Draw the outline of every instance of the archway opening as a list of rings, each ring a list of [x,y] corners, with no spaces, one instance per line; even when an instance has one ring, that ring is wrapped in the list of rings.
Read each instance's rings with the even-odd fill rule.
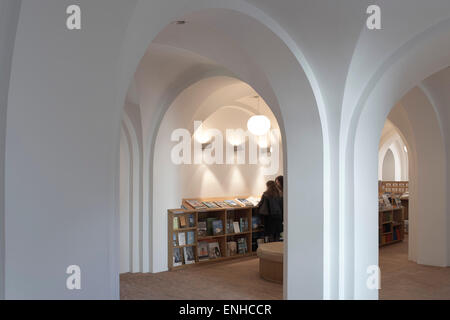
[[[285,173],[284,192],[284,228],[282,236],[284,245],[281,254],[283,281],[280,298],[324,298],[325,272],[324,198],[323,194],[324,172],[323,154],[322,128],[312,88],[296,58],[276,35],[256,20],[236,11],[221,9],[210,9],[185,16],[179,20],[186,23],[171,23],[154,38],[140,62],[128,91],[125,107],[123,149],[133,154],[122,159],[129,177],[122,180],[130,181],[130,187],[122,190],[129,200],[121,207],[130,212],[125,218],[129,223],[121,229],[128,242],[121,246],[132,257],[123,266],[134,273],[164,273],[173,262],[168,245],[173,239],[167,236],[168,217],[164,215],[167,209],[179,208],[185,198],[209,196],[228,198],[239,196],[260,196],[266,180]],[[180,168],[167,163],[167,152],[158,153],[160,146],[168,152],[168,145],[159,141],[169,137],[161,131],[168,130],[166,126],[188,129],[193,143],[197,130],[193,124],[194,120],[213,123],[228,118],[247,126],[245,119],[253,115],[265,115],[274,128],[278,128],[279,139],[257,142],[258,148],[270,158],[279,155],[280,165],[277,170],[265,175],[261,166],[248,167],[230,166],[225,170],[214,165]],[[245,235],[247,250],[252,249],[257,240]],[[203,154],[209,152],[208,141],[203,141],[201,150]],[[268,52],[277,47],[276,62]],[[240,154],[240,145],[231,147],[233,154]],[[297,215],[289,216],[287,211],[298,211],[299,206],[303,208]],[[226,101],[212,98],[219,95],[228,96]],[[193,93],[191,89],[198,88],[200,93],[203,85],[203,94]],[[225,252],[227,246],[219,244],[220,251]],[[279,143],[279,152],[275,152],[275,140]],[[305,232],[294,232],[300,225]],[[187,180],[195,182],[194,187],[188,185]],[[248,33],[239,32],[244,25]],[[302,109],[301,116],[297,116],[300,104]],[[223,220],[222,227],[226,228],[227,220]],[[205,94],[205,87],[209,87],[209,93]],[[289,87],[296,83],[296,90]],[[224,145],[231,145],[226,138]],[[298,178],[288,180],[292,175]]]
[[[447,272],[446,268],[438,268],[447,265],[447,248],[446,239],[447,229],[445,225],[446,217],[445,197],[442,192],[445,188],[445,148],[439,119],[440,115],[422,86],[413,88],[394,106],[388,115],[380,140],[379,151],[379,179],[379,201],[378,224],[379,264],[381,271],[381,284],[380,299],[419,299],[448,298],[439,279]],[[389,151],[393,152],[389,160]]]

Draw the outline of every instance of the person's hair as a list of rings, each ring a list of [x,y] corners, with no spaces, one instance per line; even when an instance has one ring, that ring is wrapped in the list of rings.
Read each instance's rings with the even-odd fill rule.
[[[278,176],[275,180],[279,185],[282,192],[283,190],[283,176],[282,175]]]
[[[267,180],[266,187],[267,187],[266,192],[265,190],[266,195],[273,197],[279,196],[279,192],[275,182],[276,181],[270,180],[268,182]]]

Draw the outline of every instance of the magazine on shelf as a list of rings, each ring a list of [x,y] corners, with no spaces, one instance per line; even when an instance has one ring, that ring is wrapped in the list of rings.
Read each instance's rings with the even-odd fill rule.
[[[240,218],[240,219],[239,223],[241,232],[247,232],[248,230],[248,223],[247,218]]]
[[[219,206],[213,202],[209,201],[204,201],[202,202],[206,207],[211,208],[219,208]]]
[[[257,206],[260,200],[260,198],[252,197],[250,197],[245,200],[250,201],[248,202],[252,203],[253,206]]]
[[[223,234],[223,227],[222,220],[214,220],[213,222],[212,220],[213,235],[219,235]]]
[[[236,202],[241,204],[242,206],[247,207],[253,207],[253,204],[249,201],[246,199],[242,198],[238,198],[234,200],[236,201]]]
[[[206,219],[207,225],[207,234],[208,236],[212,236],[214,235],[214,231],[213,222],[217,220],[219,220],[215,217],[211,217]]]
[[[198,221],[198,236],[201,237],[206,237],[207,235],[207,225],[206,221]]]
[[[193,249],[193,247],[184,247],[184,250],[185,264],[191,264],[195,263],[195,257]]]
[[[392,205],[389,198],[389,194],[384,194],[383,193],[382,198],[384,202],[384,206],[387,207],[392,207]]]
[[[179,219],[178,217],[174,217],[173,220],[173,229],[175,230],[179,229]]]
[[[183,215],[179,217],[180,225],[181,228],[186,228],[187,224],[186,220],[186,216]]]
[[[186,245],[186,236],[185,232],[182,232],[178,233],[178,240],[179,246],[183,246]]]
[[[230,200],[224,200],[225,203],[230,207],[240,207],[240,205],[235,202],[236,201]]]
[[[239,224],[240,223],[236,221],[234,222],[233,223],[234,233],[239,233],[241,232]]]
[[[238,254],[246,254],[248,251],[246,238],[239,238],[237,241],[238,250]]]
[[[209,253],[208,242],[199,242],[198,245],[198,257],[199,261],[209,260]]]
[[[190,214],[188,217],[188,227],[190,228],[195,227],[195,219],[194,215]]]
[[[223,201],[216,201],[214,202],[218,207],[223,208],[229,207],[230,206]]]
[[[173,246],[177,246],[178,245],[177,242],[177,234],[175,233],[173,233]]]
[[[186,204],[187,203],[192,207],[195,209],[206,209],[207,207],[203,204],[197,200],[186,200]]]
[[[232,256],[236,255],[237,251],[237,243],[234,241],[231,241],[227,242],[227,256]]]
[[[221,257],[221,254],[219,244],[218,242],[211,242],[209,243],[208,244],[209,258],[211,259],[215,259]]]
[[[230,234],[234,233],[233,220],[231,219],[227,219],[226,229],[226,233],[229,234]]]
[[[182,256],[180,248],[174,248],[173,253],[173,266],[175,267],[180,266],[184,263],[183,262]]]
[[[195,235],[194,231],[191,231],[187,232],[187,245],[191,245],[194,244],[195,240]]]

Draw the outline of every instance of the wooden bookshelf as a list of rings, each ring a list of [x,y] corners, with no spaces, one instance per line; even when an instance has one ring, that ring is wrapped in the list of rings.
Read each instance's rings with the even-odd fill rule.
[[[391,206],[393,207],[379,209],[379,247],[403,241],[404,237],[404,232],[403,207]]]
[[[252,244],[253,234],[261,233],[265,230],[259,226],[257,229],[253,230],[252,219],[254,206],[250,206],[198,209],[189,208],[185,200],[190,199],[183,199],[183,206],[186,208],[178,209],[168,209],[168,264],[169,270],[175,270],[181,268],[203,264],[210,263],[251,256],[255,254]],[[223,233],[204,236],[199,236],[198,231],[199,222],[208,218],[215,218],[222,221]],[[218,242],[220,250],[221,256],[218,258],[200,261],[198,255],[198,246],[201,241],[210,242]],[[237,254],[230,256],[227,255],[227,241],[237,241],[238,238],[245,238],[247,246],[247,252],[244,254]],[[234,233],[227,229],[227,218],[239,222],[241,218],[247,220],[248,229],[238,233]],[[187,232],[194,232],[194,239],[193,243],[180,246],[175,246],[173,240],[173,235],[176,235],[178,245],[178,234],[185,231],[185,237],[187,242]],[[195,263],[191,264],[186,264],[183,248],[189,246],[194,247]],[[193,217],[193,226],[188,225],[184,228],[174,229],[174,218],[178,218],[178,222],[184,216],[186,221],[189,221],[189,216]],[[174,249],[180,248],[183,264],[179,266],[174,266],[173,259]],[[225,200],[218,198],[210,198],[206,200],[202,199],[197,201],[220,201]]]
[[[407,192],[409,192],[409,182],[407,181],[379,181],[379,194],[387,193],[391,193],[395,195],[401,195]]]

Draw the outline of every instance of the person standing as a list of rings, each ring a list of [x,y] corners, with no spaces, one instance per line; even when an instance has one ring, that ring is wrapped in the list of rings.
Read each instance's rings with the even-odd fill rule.
[[[271,180],[266,183],[267,190],[263,194],[260,201],[257,206],[259,214],[263,217],[264,225],[264,230],[265,236],[269,238],[269,241],[280,241],[280,234],[283,230],[283,221],[282,202],[282,198],[278,189],[276,185],[275,181]]]

